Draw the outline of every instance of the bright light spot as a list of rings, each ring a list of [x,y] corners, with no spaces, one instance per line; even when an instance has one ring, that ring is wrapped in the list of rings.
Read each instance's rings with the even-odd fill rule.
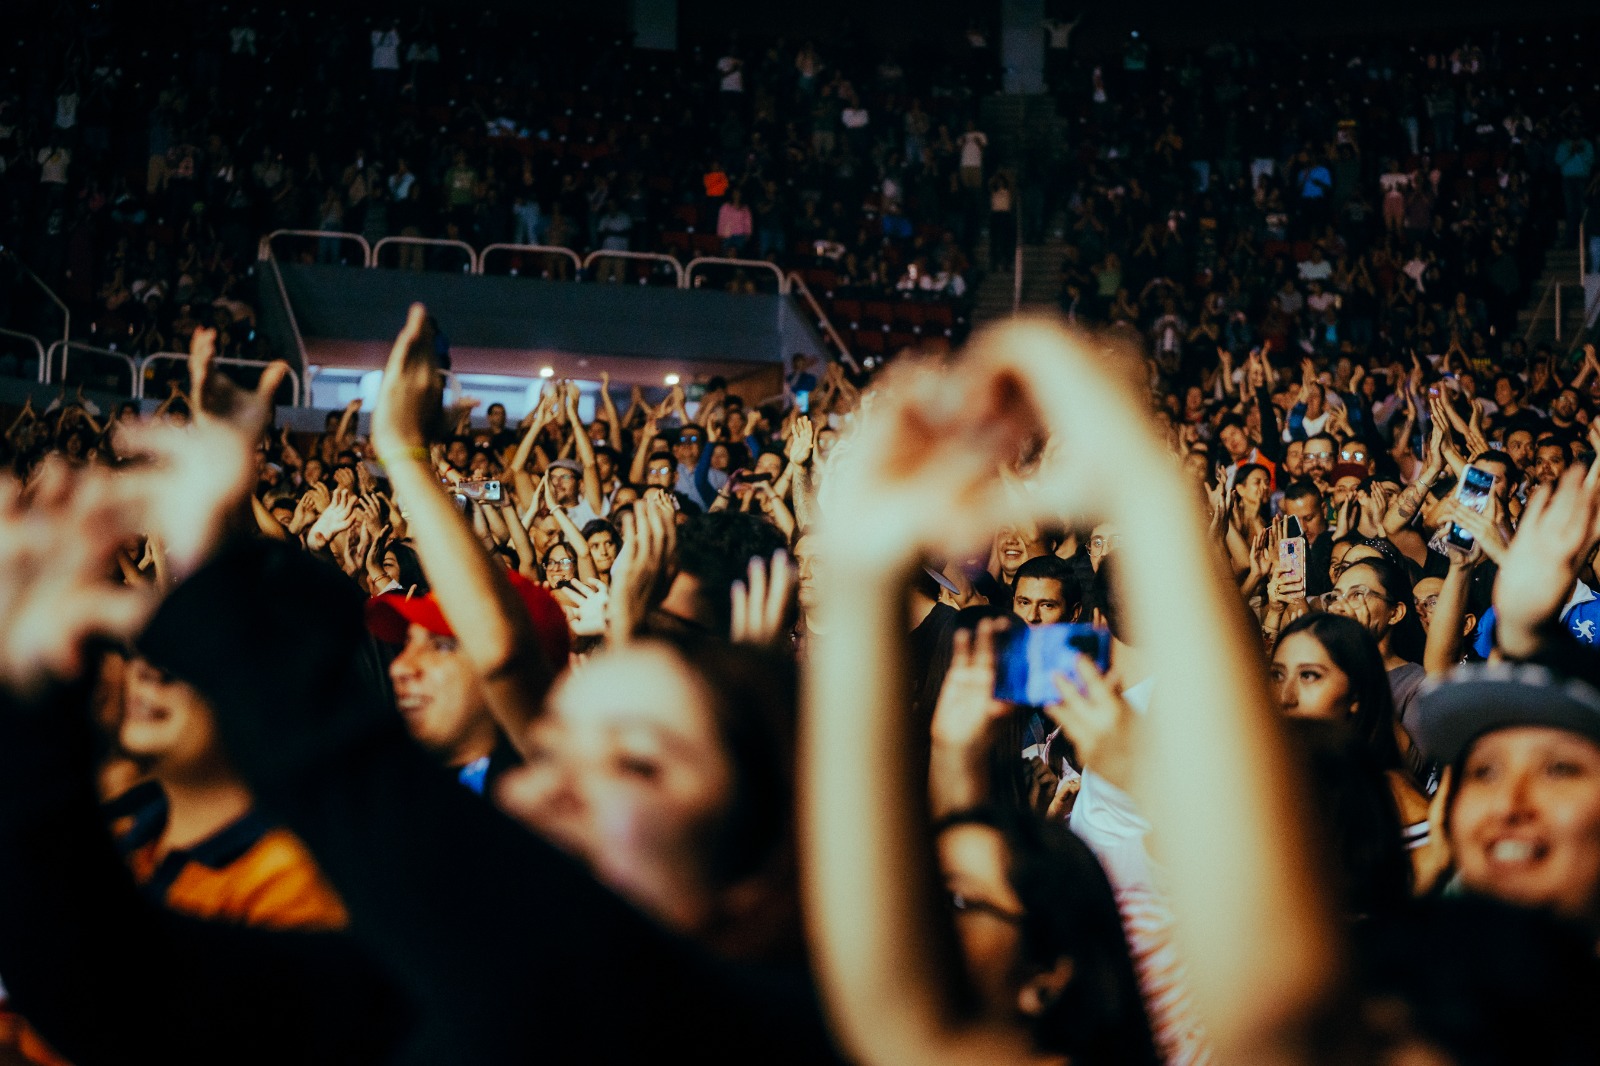
[[[552,367],[547,366],[540,368],[539,377],[547,379],[553,377],[554,371]]]
[[[667,374],[664,379],[665,384],[668,386],[677,386],[680,382],[680,375],[673,373],[675,374]]]

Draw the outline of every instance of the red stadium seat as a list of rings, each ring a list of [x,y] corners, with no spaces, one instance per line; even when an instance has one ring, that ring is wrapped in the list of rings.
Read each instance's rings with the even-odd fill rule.
[[[886,301],[868,301],[863,303],[861,322],[863,326],[875,326],[887,331],[894,319],[894,308],[892,304]]]
[[[858,329],[862,321],[862,305],[860,301],[851,299],[838,299],[833,302],[830,316],[834,321],[835,326],[841,331]]]

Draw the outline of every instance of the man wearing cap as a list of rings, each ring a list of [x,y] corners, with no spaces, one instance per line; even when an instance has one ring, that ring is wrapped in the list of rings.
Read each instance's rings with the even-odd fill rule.
[[[470,660],[461,652],[456,637],[433,595],[411,596],[394,591],[373,598],[367,605],[367,627],[380,641],[401,647],[389,669],[396,704],[414,738],[441,759],[468,788],[483,795],[503,771],[519,764],[518,754],[495,720]],[[514,573],[507,575],[520,598],[542,647],[553,661],[565,662],[569,639],[564,613],[549,593]]]
[[[589,522],[604,516],[590,502],[580,494],[580,485],[585,479],[585,466],[572,459],[557,459],[549,464],[546,474],[553,496],[557,504],[563,508],[574,524],[581,528]]]

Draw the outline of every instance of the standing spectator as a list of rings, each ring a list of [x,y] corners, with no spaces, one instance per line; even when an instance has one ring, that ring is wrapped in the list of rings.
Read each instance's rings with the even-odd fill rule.
[[[613,200],[607,200],[597,222],[597,232],[600,249],[607,251],[627,251],[630,247],[630,236],[633,226],[633,219]],[[626,274],[626,260],[618,257],[602,257],[599,262],[598,281],[623,281]]]
[[[1016,246],[1016,227],[1013,191],[1007,175],[998,172],[989,183],[990,215],[990,259],[991,269],[1008,272],[1013,269]]]
[[[962,186],[976,194],[983,184],[984,154],[988,142],[985,134],[977,129],[975,122],[969,120],[966,125],[966,131],[957,139],[960,152],[960,174]]]
[[[717,223],[717,236],[722,239],[725,252],[731,257],[740,257],[753,231],[753,220],[749,207],[743,203],[741,190],[736,187],[732,190],[730,198],[719,209]]]
[[[1594,168],[1595,154],[1593,145],[1583,137],[1574,134],[1561,143],[1555,151],[1554,161],[1560,172],[1564,202],[1566,231],[1569,236],[1575,236],[1583,217],[1585,194]]]
[[[401,39],[398,20],[392,20],[387,29],[373,30],[370,35],[371,45],[371,66],[375,94],[381,104],[387,105],[394,98],[398,85],[399,76]]]

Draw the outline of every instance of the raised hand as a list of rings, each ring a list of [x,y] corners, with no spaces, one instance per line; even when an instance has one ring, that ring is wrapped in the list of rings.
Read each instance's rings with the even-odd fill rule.
[[[426,448],[429,427],[439,418],[441,391],[433,355],[432,333],[423,304],[412,304],[407,321],[393,346],[380,388],[371,426],[371,438],[379,456],[418,451]]]
[[[605,635],[607,627],[607,612],[610,600],[610,590],[601,582],[588,583],[575,579],[566,586],[565,591],[571,602],[564,610],[572,633],[579,637],[596,637]]]
[[[1100,673],[1095,663],[1080,655],[1076,665],[1081,688],[1058,674],[1053,681],[1061,701],[1045,709],[1072,742],[1082,764],[1115,785],[1124,786],[1129,780],[1132,761],[1135,716],[1118,687]]]
[[[356,519],[355,498],[348,490],[341,488],[333,491],[330,502],[305,536],[307,547],[313,550],[321,550],[335,537],[347,530],[354,524]]]
[[[633,530],[624,541],[611,570],[611,599],[606,630],[613,645],[625,644],[630,639],[658,596],[664,594],[671,577],[669,567],[673,557],[676,537],[676,517],[671,507],[659,501],[659,497],[647,495],[632,508],[635,518]]]
[[[995,640],[1007,623],[999,619],[984,619],[975,630],[957,629],[953,635],[950,664],[941,687],[934,713],[931,730],[934,747],[968,757],[981,756],[992,726],[1009,712],[1010,706],[994,696],[996,677]]]
[[[785,622],[797,583],[797,572],[787,553],[780,549],[771,557],[770,570],[767,561],[759,557],[750,559],[747,581],[735,581],[732,586],[731,638],[734,642],[763,645],[778,644],[786,634]]]
[[[798,466],[803,466],[810,458],[814,450],[815,438],[815,426],[808,417],[800,417],[795,420],[792,433],[785,446],[785,453],[788,461]]]
[[[1494,603],[1497,609],[1497,644],[1511,658],[1526,658],[1540,648],[1546,627],[1553,625],[1572,588],[1578,572],[1600,540],[1600,464],[1587,469],[1575,466],[1566,472],[1551,491],[1542,487],[1531,497],[1515,536],[1499,561],[1500,567],[1494,590]]]

